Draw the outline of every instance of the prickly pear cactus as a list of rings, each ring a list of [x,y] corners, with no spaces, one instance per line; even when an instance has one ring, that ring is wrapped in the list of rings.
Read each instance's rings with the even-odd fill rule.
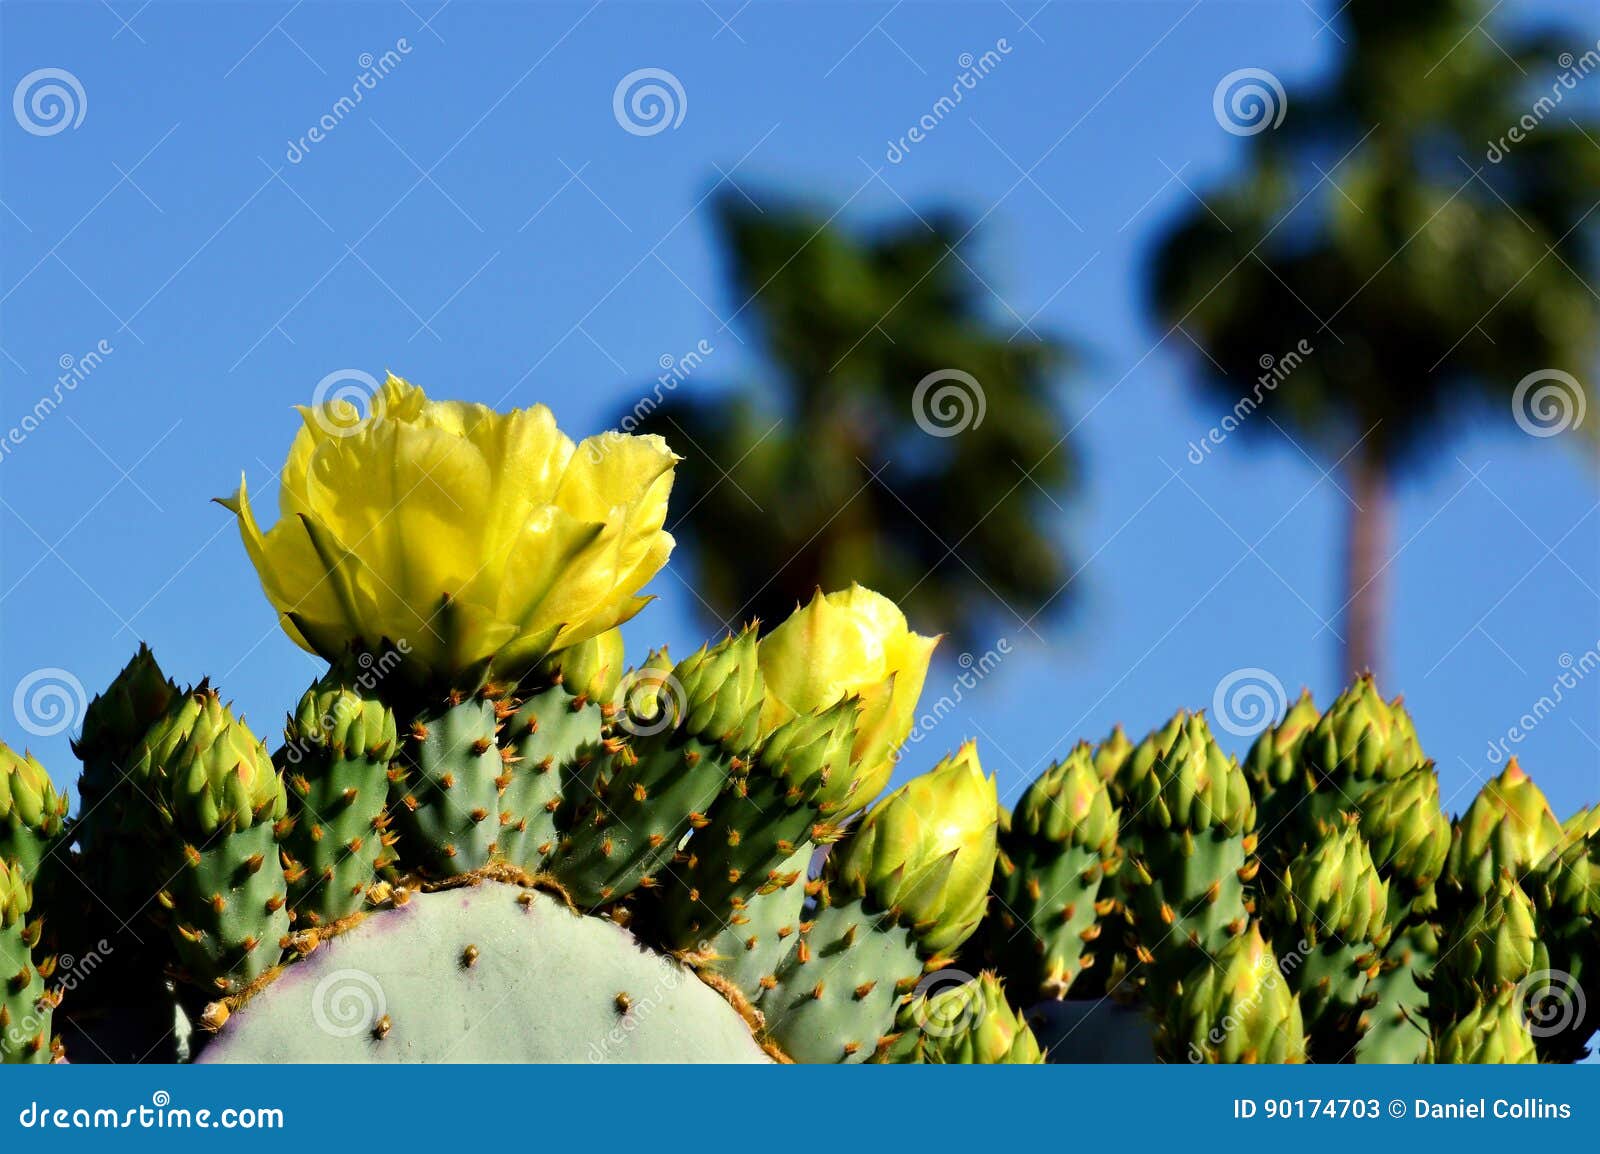
[[[1575,1060],[1600,1008],[1595,811],[1561,825],[1532,781],[1513,763],[1451,824],[1409,713],[1362,676],[1323,712],[1306,693],[1238,760],[1217,745],[1203,715],[1181,710],[1134,746],[1120,728],[1047,769],[1007,813],[971,742],[886,795],[938,639],[915,633],[892,601],[860,586],[818,594],[763,634],[753,623],[675,663],[661,649],[629,673],[621,634],[674,545],[665,529],[675,456],[661,438],[608,433],[574,444],[543,406],[509,413],[429,397],[392,376],[367,412],[339,400],[308,408],[279,480],[280,519],[264,530],[243,486],[224,502],[288,639],[328,664],[294,706],[275,755],[206,681],[180,690],[145,646],[87,710],[75,750],[83,763],[77,821],[41,765],[0,744],[0,1060],[196,1057],[205,1062],[760,1061],[1016,1064],[1073,1059],[1206,1062]],[[51,955],[87,958],[115,938],[116,963],[65,981]],[[62,887],[66,864],[87,884]]]
[[[551,894],[493,881],[414,895],[405,904],[372,914],[357,927],[320,945],[232,1013],[197,1058],[202,1062],[290,1063],[295,1062],[750,1062],[767,1058],[744,1017],[683,965],[648,949],[610,920],[580,916]]]

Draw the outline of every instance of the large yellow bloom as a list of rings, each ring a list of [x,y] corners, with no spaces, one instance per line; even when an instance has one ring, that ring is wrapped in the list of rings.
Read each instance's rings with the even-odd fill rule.
[[[855,583],[848,590],[816,595],[759,642],[759,660],[767,691],[761,723],[765,734],[796,715],[819,711],[848,696],[859,697],[858,722],[852,753],[854,776],[846,813],[864,808],[886,785],[892,772],[895,753],[910,731],[932,653],[940,638],[912,633],[901,610],[889,598]]]
[[[648,600],[637,592],[664,565],[675,541],[663,528],[676,458],[661,438],[608,432],[575,446],[543,405],[502,414],[477,404],[429,401],[421,389],[390,375],[364,414],[346,399],[299,409],[304,419],[280,477],[280,520],[263,535],[251,509],[245,485],[224,504],[236,514],[244,544],[286,632],[300,645],[333,661],[353,642],[371,651],[393,644],[436,680],[519,674],[553,651],[595,637],[633,616]]]

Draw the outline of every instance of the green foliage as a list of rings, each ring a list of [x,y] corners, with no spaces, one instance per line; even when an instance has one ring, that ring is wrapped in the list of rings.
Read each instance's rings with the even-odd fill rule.
[[[713,356],[652,391],[652,405],[623,419],[666,437],[682,454],[676,496],[688,512],[676,527],[696,557],[699,595],[719,616],[777,621],[817,590],[861,582],[887,594],[917,620],[970,642],[985,610],[1009,606],[1025,614],[1058,606],[1070,564],[1052,534],[1040,530],[1075,483],[1076,468],[1054,387],[1065,351],[1015,318],[992,319],[964,221],[937,212],[910,226],[859,236],[815,213],[774,202],[755,207],[732,195],[717,203],[737,301],[755,320],[770,365],[734,392],[700,393],[700,382],[722,375]],[[778,571],[723,562],[739,554],[785,559]],[[954,370],[971,376],[978,388],[946,374],[917,395],[918,382]],[[945,543],[962,540],[959,558]]]

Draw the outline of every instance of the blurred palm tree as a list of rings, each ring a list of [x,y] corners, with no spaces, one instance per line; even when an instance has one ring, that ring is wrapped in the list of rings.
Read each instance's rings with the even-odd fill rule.
[[[1007,327],[990,319],[988,292],[957,247],[969,230],[957,218],[943,215],[861,237],[794,206],[729,198],[718,201],[718,217],[742,317],[752,317],[770,369],[738,388],[652,390],[652,399],[622,418],[625,426],[662,434],[682,457],[673,504],[679,533],[697,563],[696,588],[713,615],[778,621],[815,591],[862,582],[897,600],[922,632],[944,628],[960,647],[977,640],[981,628],[1031,629],[1033,616],[1061,601],[1067,563],[1051,526],[1075,475],[1053,389],[1065,350],[1018,319]]]
[[[1252,435],[1286,433],[1340,469],[1351,508],[1347,542],[1343,674],[1380,665],[1385,571],[1390,559],[1390,506],[1396,473],[1440,454],[1461,418],[1475,408],[1541,426],[1575,422],[1585,404],[1581,379],[1593,365],[1600,297],[1593,286],[1592,217],[1600,197],[1600,129],[1570,94],[1594,36],[1519,34],[1479,26],[1489,13],[1479,0],[1349,0],[1333,26],[1342,43],[1336,74],[1322,90],[1290,94],[1280,128],[1270,84],[1256,90],[1266,104],[1232,110],[1265,114],[1232,129],[1251,132],[1249,166],[1237,179],[1198,202],[1161,242],[1153,264],[1153,296],[1164,322],[1178,327],[1204,353],[1197,365],[1212,391]],[[1530,373],[1564,372],[1521,387]]]

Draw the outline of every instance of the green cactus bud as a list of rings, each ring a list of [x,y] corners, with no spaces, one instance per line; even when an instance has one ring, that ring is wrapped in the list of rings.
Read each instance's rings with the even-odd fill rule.
[[[1250,918],[1243,886],[1256,875],[1254,809],[1247,782],[1236,760],[1220,751],[1202,715],[1179,712],[1166,726],[1147,737],[1130,757],[1120,778],[1125,784],[1123,839],[1130,859],[1117,873],[1119,896],[1133,919],[1137,961],[1155,967],[1154,977],[1170,989],[1194,967],[1197,954],[1214,953],[1229,938],[1244,930]]]
[[[994,778],[984,776],[974,744],[970,742],[927,773],[915,778],[876,804],[828,861],[829,883],[896,914],[912,931],[925,955],[946,956],[965,940],[982,920],[995,861],[998,799]]]
[[[353,689],[350,677],[334,668],[306,691],[286,727],[285,736],[288,743],[306,749],[324,749],[339,757],[360,758],[386,763],[393,760],[400,746],[394,714],[380,702]]]
[[[720,742],[735,751],[749,750],[758,739],[764,694],[763,679],[757,655],[757,633],[752,626],[712,648],[704,648],[674,667],[672,674],[683,692],[683,715],[680,725],[684,733]]]
[[[537,672],[536,679],[551,683],[558,681],[570,694],[586,701],[610,702],[616,694],[624,672],[626,659],[623,639],[620,628],[613,628],[590,639],[564,649],[546,659]]]
[[[1348,819],[1341,827],[1293,860],[1271,896],[1271,911],[1275,921],[1288,927],[1314,946],[1330,937],[1349,944],[1369,942],[1381,945],[1387,940],[1388,884],[1381,877],[1358,825]]]
[[[1011,828],[1017,833],[1063,845],[1072,845],[1093,851],[1103,859],[1109,859],[1115,851],[1119,824],[1118,815],[1103,784],[1089,746],[1081,742],[1067,758],[1048,769],[1025,791],[1012,816]]]
[[[1148,790],[1147,782],[1157,759],[1170,751],[1191,715],[1181,710],[1160,728],[1148,734],[1122,758],[1109,783],[1112,801],[1119,806],[1124,805],[1136,792]]]
[[[1299,1002],[1279,971],[1278,960],[1254,923],[1246,931],[1227,942],[1212,959],[1203,959],[1183,983],[1158,1036],[1158,1047],[1166,1061],[1201,1063],[1302,1063],[1306,1058],[1306,1039]]]
[[[1545,860],[1562,842],[1562,830],[1543,794],[1512,757],[1501,776],[1486,784],[1454,827],[1444,878],[1471,901],[1492,893],[1503,871],[1520,878],[1529,868]]]
[[[1360,1039],[1363,1015],[1377,1000],[1367,989],[1373,977],[1382,970],[1382,949],[1390,937],[1388,884],[1381,877],[1353,816],[1348,815],[1292,861],[1267,896],[1264,912],[1288,982],[1299,998],[1314,1062],[1345,1061]]]
[[[837,814],[849,804],[856,782],[850,774],[850,754],[858,715],[855,699],[847,699],[817,713],[801,716],[781,726],[763,743],[758,759],[759,767],[768,771],[782,782],[786,795],[811,797],[818,813],[825,817]]]
[[[1477,904],[1452,930],[1441,954],[1436,974],[1446,1004],[1461,1010],[1501,990],[1518,986],[1537,969],[1544,968],[1545,956],[1532,903],[1514,877],[1503,873],[1492,892]]]
[[[1372,676],[1363,675],[1337,699],[1306,736],[1300,753],[1308,767],[1324,780],[1344,790],[1353,801],[1373,782],[1392,780],[1421,765],[1425,759],[1416,738],[1415,729],[1399,698],[1387,704],[1379,694]]]
[[[997,867],[992,885],[997,901],[982,937],[985,950],[1029,996],[1065,997],[1075,978],[1094,961],[1086,949],[1100,934],[1095,919],[1113,903],[1100,897],[1103,880],[1116,859],[1119,817],[1086,743],[1079,744],[1066,759],[1046,770],[1025,792],[1012,816],[999,823]]]
[[[96,696],[85,711],[81,735],[73,744],[74,753],[86,763],[86,778],[107,762],[122,762],[150,725],[164,714],[178,694],[178,689],[163,673],[148,646],[142,643],[138,651],[102,695]],[[85,781],[86,793],[102,783]],[[87,795],[85,809],[89,808]]]
[[[57,794],[47,772],[31,754],[19,755],[0,742],[0,859],[17,859],[29,880],[35,876],[43,858],[62,831],[68,804],[66,798]]]
[[[1259,735],[1242,765],[1244,772],[1255,788],[1259,798],[1291,783],[1301,769],[1300,748],[1305,739],[1321,718],[1308,689],[1303,689],[1301,695],[1280,721],[1270,726]]]
[[[1548,1061],[1575,1062],[1584,1057],[1586,1043],[1600,1025],[1600,998],[1593,989],[1600,976],[1600,806],[1578,811],[1564,823],[1562,845],[1523,880],[1533,896],[1544,943],[1548,949],[1551,985],[1528,993],[1528,1015],[1540,1025],[1536,1039],[1542,1058]]]
[[[1436,1040],[1434,1061],[1443,1064],[1532,1064],[1538,1061],[1537,1051],[1516,990],[1507,989],[1473,1008],[1446,1028]]]
[[[283,786],[262,742],[222,703],[216,691],[204,686],[192,696],[198,707],[186,729],[157,766],[156,792],[166,814],[178,829],[192,836],[206,837],[218,831],[237,832],[263,822],[272,823],[285,816],[286,802]],[[191,715],[186,708],[176,714],[186,722]],[[160,747],[165,749],[168,735],[164,735]]]
[[[366,894],[386,860],[388,771],[400,748],[394,712],[359,689],[361,679],[337,668],[307,689],[286,729],[286,745],[275,758],[284,771],[289,818],[279,826],[278,838],[291,890],[291,907],[297,919],[312,926],[335,922],[363,908]]]
[[[1170,727],[1150,736],[1132,756],[1129,765],[1141,761],[1151,749],[1150,770],[1127,784],[1127,807],[1133,812],[1135,825],[1165,830],[1179,829],[1197,832],[1219,829],[1233,836],[1250,830],[1254,823],[1254,806],[1247,783],[1237,762],[1223,752],[1213,739],[1203,714],[1180,715],[1178,730],[1169,745],[1162,746]]]
[[[1102,782],[1109,784],[1114,780],[1132,753],[1134,748],[1120,723],[1114,725],[1110,734],[1094,749],[1093,760],[1096,771]]]
[[[141,740],[134,754],[132,772],[156,802],[159,825],[145,820],[136,831],[153,853],[140,860],[134,892],[158,892],[156,901],[145,904],[146,915],[166,926],[180,959],[183,978],[212,993],[235,994],[279,961],[288,927],[287,885],[276,839],[276,827],[288,810],[284,787],[263,746],[205,684],[176,701]]]
[[[1429,889],[1441,874],[1450,844],[1450,823],[1440,804],[1438,778],[1429,764],[1377,787],[1362,798],[1360,828],[1380,872],[1402,884],[1407,895],[1417,895]],[[1399,912],[1401,903],[1391,903],[1391,917]]]
[[[0,928],[6,929],[23,924],[31,907],[32,897],[31,884],[15,860],[9,861],[0,857]]]
[[[684,859],[674,872],[663,897],[669,938],[679,949],[717,948],[723,927],[736,925],[750,890],[770,884],[786,872],[783,862],[808,842],[835,839],[838,831],[830,818],[845,803],[851,783],[850,756],[857,716],[854,699],[848,699],[818,713],[799,716],[782,725],[763,744],[753,768],[734,779],[712,804],[704,824],[694,832]]]
[[[1045,1057],[1025,1020],[1010,1006],[999,979],[989,971],[958,985],[947,984],[908,1004],[920,1044],[920,1060],[930,1064],[1041,1064]]]

